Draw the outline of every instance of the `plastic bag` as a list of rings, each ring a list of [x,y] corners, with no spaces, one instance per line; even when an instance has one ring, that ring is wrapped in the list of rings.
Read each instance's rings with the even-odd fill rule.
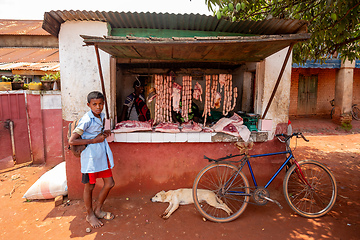
[[[31,199],[51,199],[61,195],[67,195],[68,193],[66,174],[65,162],[62,162],[41,176],[27,191],[22,198]]]

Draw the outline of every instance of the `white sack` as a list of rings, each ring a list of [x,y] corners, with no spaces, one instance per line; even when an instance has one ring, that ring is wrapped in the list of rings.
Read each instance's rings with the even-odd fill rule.
[[[22,198],[31,199],[51,199],[61,195],[67,195],[68,193],[66,174],[65,162],[62,162],[41,176],[27,191]]]

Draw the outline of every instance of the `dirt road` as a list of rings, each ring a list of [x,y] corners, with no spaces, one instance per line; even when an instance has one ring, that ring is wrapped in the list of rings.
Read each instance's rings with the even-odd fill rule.
[[[85,220],[85,209],[82,201],[76,200],[67,202],[55,208],[53,200],[47,200],[27,202],[21,198],[26,191],[46,170],[44,166],[31,166],[0,174],[0,193],[1,201],[0,222],[1,228],[0,239],[62,239],[168,239],[291,239],[359,239],[360,225],[360,133],[343,135],[318,135],[308,136],[310,143],[299,140],[295,153],[298,160],[311,158],[327,165],[335,175],[338,185],[338,199],[330,214],[318,219],[309,219],[298,216],[286,204],[282,191],[282,186],[278,185],[270,188],[271,197],[279,201],[284,208],[281,209],[271,202],[264,206],[249,204],[244,213],[236,221],[221,224],[208,221],[204,221],[193,205],[182,206],[166,221],[158,217],[168,205],[164,203],[152,203],[149,196],[126,196],[122,198],[106,200],[105,210],[111,210],[116,216],[115,220],[105,221],[102,228],[87,233],[85,229],[89,227]]]

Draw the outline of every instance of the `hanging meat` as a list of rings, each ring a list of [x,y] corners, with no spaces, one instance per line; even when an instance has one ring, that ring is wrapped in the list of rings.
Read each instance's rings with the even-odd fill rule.
[[[220,91],[221,94],[222,90],[222,89],[226,82],[226,74],[220,74],[219,77]]]
[[[212,79],[211,94],[211,108],[219,108],[220,106],[220,102],[217,103],[217,100],[221,101],[221,97],[220,92],[219,94],[217,90],[218,86],[218,75],[212,75]],[[220,95],[220,99],[216,98],[219,96],[217,95]]]
[[[170,122],[171,120],[171,108],[172,86],[172,80],[171,76],[155,75],[155,86],[157,94],[155,108],[155,114],[154,123],[156,124],[162,122]]]
[[[193,96],[194,99],[199,100],[202,102],[202,95],[203,91],[201,86],[197,81],[194,87]]]
[[[228,104],[229,90],[229,84],[227,75],[223,74],[220,74],[224,76],[224,91],[223,108],[223,112],[222,112],[225,117],[228,114],[227,109]]]
[[[215,95],[214,106],[214,108],[218,109],[219,107],[220,109],[221,103],[221,94],[218,92],[217,92],[213,95]]]
[[[165,97],[164,105],[164,121],[169,122],[171,121],[171,100],[172,84],[172,80],[171,76],[166,76],[166,78],[164,81],[164,99]]]
[[[236,87],[234,87],[233,100],[233,105],[231,110],[233,110],[235,108],[236,104],[236,100],[238,96],[238,88]]]
[[[231,74],[227,74],[225,75],[224,90],[223,111],[223,115],[226,116],[231,111],[235,108],[236,104],[237,93],[237,88],[234,88],[233,90],[232,84],[232,76]],[[236,92],[236,93],[233,94],[233,92],[233,91]],[[233,96],[234,95],[234,99]],[[233,100],[233,104],[232,102]]]
[[[207,115],[211,116],[211,95],[210,97],[211,91],[210,93],[211,85],[211,75],[206,75],[205,78],[206,82],[205,95],[205,101],[203,115],[202,115],[204,118],[204,125],[206,125]]]
[[[185,122],[189,121],[188,120],[188,115],[189,109],[191,109],[192,98],[191,89],[192,77],[190,76],[183,76],[183,80],[182,97],[182,110],[181,114],[184,119]]]
[[[172,85],[172,106],[174,111],[178,113],[180,110],[180,102],[182,86],[174,82]]]
[[[159,92],[160,94],[159,79],[159,75],[155,75],[154,80],[155,78],[155,88],[157,93],[156,96],[157,94],[155,105],[155,109],[154,124],[158,123],[159,119],[158,120],[159,116],[160,100],[160,96]]]

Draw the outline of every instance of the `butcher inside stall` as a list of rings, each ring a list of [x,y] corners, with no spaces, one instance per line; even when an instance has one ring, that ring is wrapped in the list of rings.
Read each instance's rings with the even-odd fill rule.
[[[245,141],[249,141],[250,131],[245,125],[243,125],[243,118],[233,111],[236,105],[238,94],[238,88],[233,86],[232,74],[222,74],[206,75],[203,77],[205,81],[198,78],[194,79],[189,75],[185,75],[179,78],[172,75],[167,75],[155,74],[146,84],[137,78],[134,84],[134,92],[127,97],[123,109],[121,116],[121,122],[116,124],[114,132],[124,133],[128,132],[145,131],[173,133],[188,132],[219,132],[228,134],[236,137],[241,138]],[[148,96],[144,97],[144,87],[145,84],[149,87]],[[201,83],[205,85],[203,90]]]

